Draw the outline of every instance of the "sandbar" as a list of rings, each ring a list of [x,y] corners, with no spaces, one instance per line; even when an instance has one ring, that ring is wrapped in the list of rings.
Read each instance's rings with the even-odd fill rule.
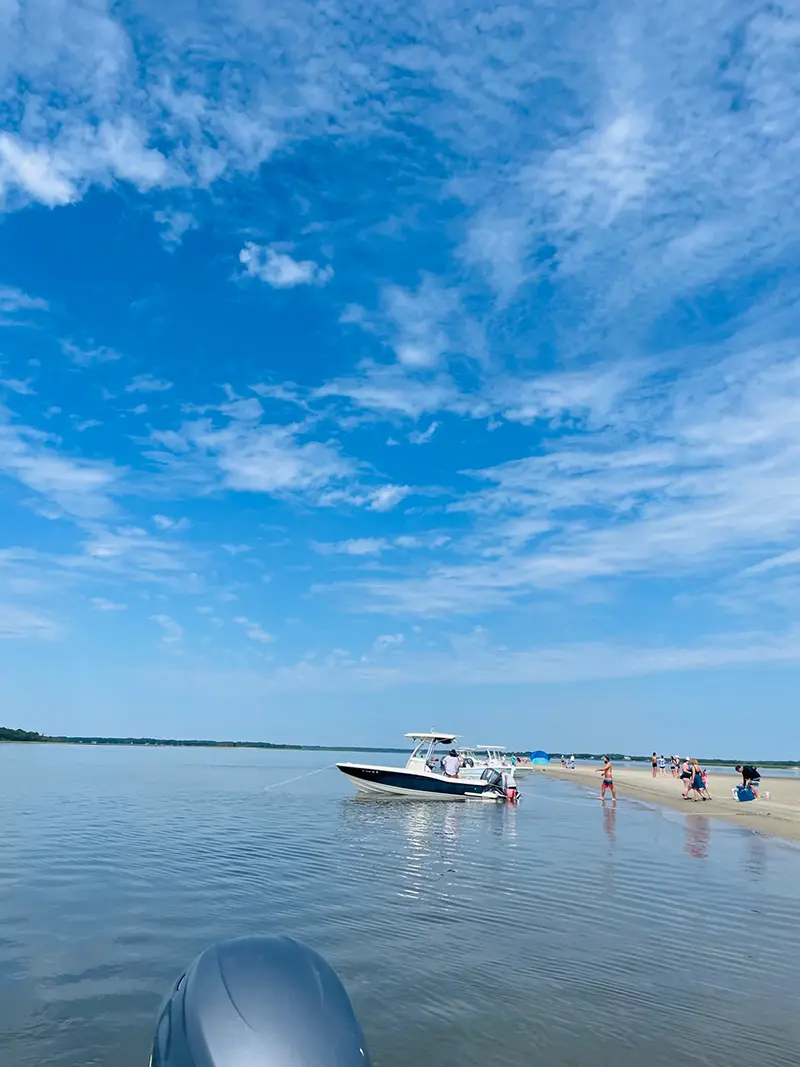
[[[653,778],[650,767],[631,767],[614,763],[614,777],[618,796],[656,803],[681,811],[690,816],[698,814],[731,822],[747,830],[800,842],[800,778],[762,776],[759,793],[769,792],[771,798],[742,803],[732,798],[730,789],[741,782],[741,777],[728,774],[714,774],[714,768],[709,768],[708,788],[713,800],[705,802],[682,800],[682,783],[669,775]],[[570,771],[557,763],[539,767],[525,767],[526,777],[536,773],[573,782],[578,785],[593,788],[599,794],[600,776],[593,766],[579,766]],[[520,784],[525,792],[524,776]]]

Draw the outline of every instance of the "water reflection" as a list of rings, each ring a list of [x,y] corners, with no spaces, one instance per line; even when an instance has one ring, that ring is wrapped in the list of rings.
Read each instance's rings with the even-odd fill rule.
[[[341,774],[315,775],[284,795],[273,789],[255,804],[253,782],[232,767],[207,775],[197,751],[86,751],[0,747],[0,780],[5,822],[0,881],[0,1062],[3,1067],[141,1067],[147,1060],[157,1004],[180,966],[213,940],[242,933],[283,932],[304,939],[328,958],[344,979],[379,1067],[408,1067],[428,1059],[438,1067],[476,1067],[489,1063],[577,1067],[598,1061],[620,1067],[740,1067],[755,1048],[761,1066],[796,1067],[800,1061],[795,989],[800,940],[797,909],[800,852],[693,813],[665,815],[623,799],[600,806],[575,786],[529,775],[521,806],[454,804],[356,798]],[[263,755],[268,783],[319,766],[320,756]],[[703,945],[702,977],[688,972],[685,946]],[[209,765],[236,763],[237,754],[208,752]],[[611,975],[596,962],[616,958],[623,962]]]
[[[744,866],[750,879],[759,879],[764,875],[768,856],[767,842],[763,837],[757,834],[750,834],[747,839]]]
[[[685,832],[684,851],[692,857],[704,860],[708,858],[711,829],[709,817],[703,816],[695,816],[689,815],[685,820]]]
[[[617,808],[615,800],[609,803],[605,799],[602,803],[603,815],[603,823],[604,829],[613,845],[616,839],[616,818]]]

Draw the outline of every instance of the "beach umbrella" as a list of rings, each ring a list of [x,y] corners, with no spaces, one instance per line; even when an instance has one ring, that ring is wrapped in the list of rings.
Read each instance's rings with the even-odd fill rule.
[[[541,750],[537,750],[531,753],[531,762],[534,764],[547,764],[550,762],[550,758],[548,754]]]

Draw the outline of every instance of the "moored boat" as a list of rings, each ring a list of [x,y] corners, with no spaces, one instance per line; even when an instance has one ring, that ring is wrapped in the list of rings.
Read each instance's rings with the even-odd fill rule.
[[[438,746],[453,746],[457,736],[446,733],[428,732],[405,734],[415,745],[405,767],[394,767],[374,764],[338,763],[337,768],[350,779],[359,791],[366,793],[409,797],[419,799],[515,801],[520,798],[513,779],[513,769],[510,773],[486,766],[476,774],[465,775],[460,772],[452,776],[444,773]]]
[[[504,772],[514,771],[514,762],[506,753],[505,746],[495,745],[478,745],[476,746],[465,746],[458,749],[462,764],[461,775],[469,777],[479,777],[483,770],[488,767]]]

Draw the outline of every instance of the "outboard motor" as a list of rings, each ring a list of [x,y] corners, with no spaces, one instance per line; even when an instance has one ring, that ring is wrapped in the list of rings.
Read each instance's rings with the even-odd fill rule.
[[[500,795],[513,803],[517,803],[520,798],[520,794],[513,780],[513,774],[509,774],[507,781],[505,775],[495,768],[486,768],[481,775],[481,780],[484,781]]]
[[[259,936],[229,940],[215,944],[201,953],[174,987],[161,1007],[149,1067],[371,1067],[363,1036],[344,987],[335,972],[319,954],[292,938]]]

